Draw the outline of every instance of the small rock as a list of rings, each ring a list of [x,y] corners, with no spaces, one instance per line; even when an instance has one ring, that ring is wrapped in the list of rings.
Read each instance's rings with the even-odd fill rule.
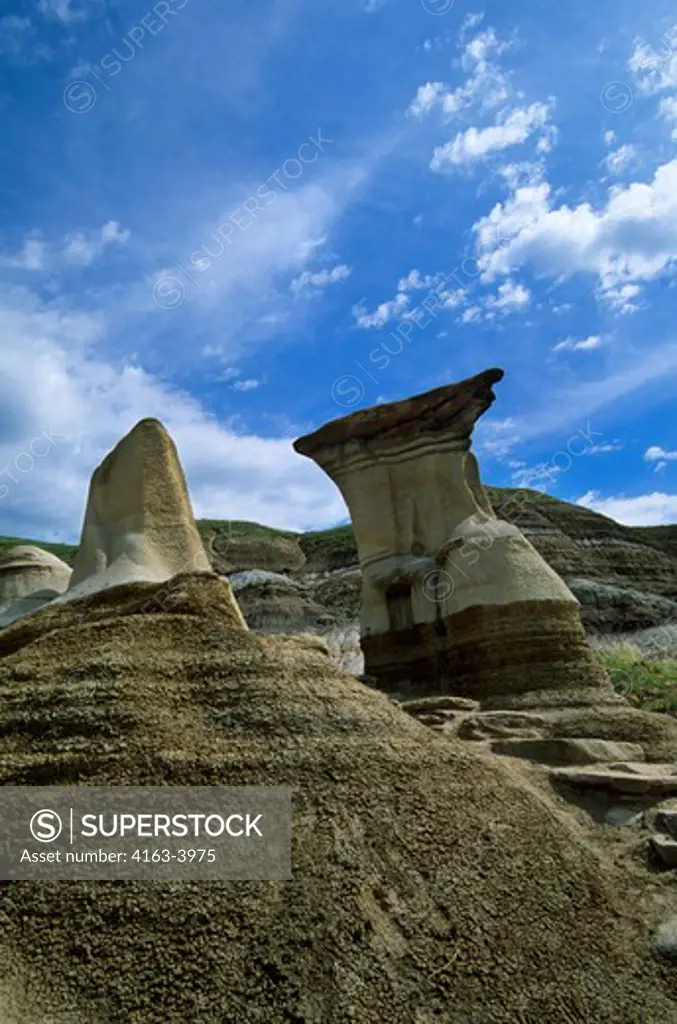
[[[443,726],[445,720],[441,716],[434,714],[420,714],[415,716],[420,723],[429,726]]]
[[[449,710],[462,711],[476,711],[479,707],[479,702],[470,699],[452,695],[442,695],[405,701],[400,704],[401,708],[411,714],[417,714],[421,712]]]
[[[493,753],[522,758],[544,764],[596,764],[602,762],[615,762],[622,758],[635,761],[643,761],[644,753],[642,747],[637,744],[608,741],[599,739],[569,738],[535,739],[522,738],[494,740],[491,745]]]
[[[542,739],[547,734],[548,724],[545,719],[536,714],[525,712],[503,711],[487,711],[470,716],[460,725],[458,733],[459,737],[466,740],[481,741],[493,738],[511,738]]]
[[[608,809],[605,815],[604,822],[609,825],[619,827],[623,826],[632,827],[639,827],[643,822],[643,815],[642,811],[635,807],[620,805],[614,805]]]
[[[653,848],[658,857],[664,866],[671,869],[677,868],[677,840],[669,836],[659,833],[651,837],[650,841]]]
[[[674,839],[677,839],[677,808],[673,807],[656,808],[654,823],[654,827],[659,831],[670,836]]]
[[[677,767],[673,764],[648,764],[624,762],[620,763],[592,765],[586,768],[559,767],[550,769],[551,780],[586,788],[609,789],[619,792],[657,796],[677,793]]]
[[[675,915],[661,925],[657,932],[656,941],[656,947],[658,952],[673,959],[677,959],[677,915]]]

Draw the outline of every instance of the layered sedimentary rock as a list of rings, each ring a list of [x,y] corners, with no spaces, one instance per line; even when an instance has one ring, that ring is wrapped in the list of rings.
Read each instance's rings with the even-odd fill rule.
[[[36,610],[63,593],[68,587],[72,570],[68,565],[56,556],[38,547],[29,545],[21,545],[10,549],[0,559],[0,627]]]
[[[241,629],[230,613],[224,581],[197,574],[171,581],[172,603],[167,606],[166,585],[130,584],[43,610],[8,629],[0,653],[0,786],[290,786],[293,790],[293,876],[283,883],[191,881],[105,881],[5,881],[0,888],[0,1018],[4,1024],[226,1024],[345,1024],[381,1024],[386,1020],[416,1024],[563,1024],[567,1022],[677,1024],[673,979],[654,953],[655,929],[677,911],[677,893],[634,862],[627,868],[609,837],[569,811],[547,782],[509,757],[478,755],[470,744],[437,736],[376,692],[334,671],[325,653],[293,638],[268,637]],[[92,844],[112,851],[114,838]],[[145,839],[139,845],[151,851],[159,841]]]
[[[566,692],[562,700],[595,703],[615,699],[608,680],[587,645],[575,597],[514,524],[497,518],[481,485],[478,464],[470,449],[473,425],[496,399],[491,387],[503,378],[503,371],[494,368],[461,383],[445,386],[410,399],[356,412],[294,442],[295,450],[317,461],[339,487],[350,510],[363,574],[361,630],[366,672],[384,689],[414,694],[451,692],[484,700],[547,691],[550,702]]]
[[[548,563],[566,582],[581,603],[584,627],[591,632],[624,632],[647,628],[677,621],[677,560],[670,546],[670,527],[647,529],[628,527],[587,508],[559,500],[532,490],[507,490],[490,488],[488,494],[497,515],[514,523],[528,538]]]

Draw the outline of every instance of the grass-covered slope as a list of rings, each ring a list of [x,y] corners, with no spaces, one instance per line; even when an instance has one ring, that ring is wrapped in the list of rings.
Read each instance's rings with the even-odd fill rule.
[[[635,706],[645,710],[667,713],[677,717],[677,660],[669,659],[658,661],[649,660],[643,657],[639,649],[633,643],[622,643],[598,651],[598,655],[609,672],[617,692],[628,699]]]
[[[48,551],[70,564],[74,557],[78,546],[69,544],[48,542],[38,540],[4,536],[0,536],[0,559],[12,548],[19,545],[25,545],[36,546]]]

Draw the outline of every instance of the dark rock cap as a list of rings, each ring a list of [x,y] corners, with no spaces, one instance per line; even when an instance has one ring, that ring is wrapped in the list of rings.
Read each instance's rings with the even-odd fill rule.
[[[398,437],[404,439],[417,436],[422,432],[433,432],[458,425],[459,434],[468,433],[478,418],[491,406],[495,398],[492,386],[503,378],[505,372],[499,368],[492,368],[460,382],[448,384],[404,400],[373,406],[329,422],[316,431],[298,439],[292,444],[297,453],[310,457],[322,447],[344,444],[351,439],[366,440],[377,438]]]

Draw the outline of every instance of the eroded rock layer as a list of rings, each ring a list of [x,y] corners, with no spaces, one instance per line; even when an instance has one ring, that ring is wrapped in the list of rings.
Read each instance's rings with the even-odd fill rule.
[[[558,697],[568,705],[575,690],[577,704],[617,704],[618,700],[582,631],[577,608],[569,602],[545,601],[517,601],[506,605],[475,605],[435,622],[376,636],[361,638],[367,669],[388,689],[412,698],[435,693],[451,693],[490,703],[492,707],[502,707],[502,699],[514,707],[516,696],[532,691],[548,691],[550,704],[557,703]]]
[[[591,844],[590,831],[571,819],[568,809],[526,780],[510,758],[484,757],[459,740],[437,736],[378,693],[334,672],[326,655],[297,640],[265,637],[243,629],[231,614],[222,580],[193,574],[164,585],[128,584],[43,611],[7,629],[0,659],[0,785],[283,785],[293,787],[293,878],[285,882],[9,882],[0,887],[0,954],[4,967],[0,997],[3,1024],[130,1024],[301,1024],[381,1024],[385,1019],[420,1024],[499,1024],[646,1021],[677,1024],[671,967],[654,955],[654,934],[670,909],[640,877]]]

